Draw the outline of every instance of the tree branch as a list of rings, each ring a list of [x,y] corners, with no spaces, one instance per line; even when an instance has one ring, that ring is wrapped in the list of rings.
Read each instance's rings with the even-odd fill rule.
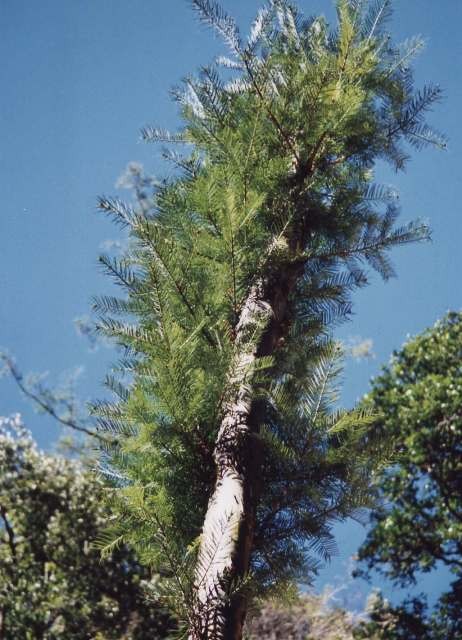
[[[104,443],[113,442],[113,440],[109,439],[69,418],[65,418],[59,415],[54,407],[48,403],[39,395],[30,389],[24,384],[22,375],[17,369],[11,359],[2,354],[2,357],[13,379],[21,391],[38,406],[61,424],[74,430],[83,433]]]
[[[16,544],[14,531],[7,517],[7,512],[6,508],[2,505],[0,505],[0,516],[3,521],[8,541],[8,545],[10,549],[12,558],[14,563],[17,564],[17,548]]]

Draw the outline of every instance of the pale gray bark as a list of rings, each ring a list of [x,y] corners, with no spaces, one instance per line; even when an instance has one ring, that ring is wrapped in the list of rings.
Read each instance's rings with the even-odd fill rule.
[[[246,462],[252,437],[250,418],[252,402],[252,378],[257,356],[259,339],[271,316],[271,307],[261,299],[265,288],[260,281],[249,293],[236,328],[235,353],[228,384],[229,392],[222,411],[223,416],[216,442],[214,454],[217,476],[214,492],[210,499],[204,523],[197,565],[195,589],[196,598],[194,619],[195,627],[191,632],[190,639],[240,638],[244,614],[237,611],[231,614],[230,589],[238,589],[236,582],[248,568],[253,530],[251,523],[254,507],[249,500],[250,487],[246,486],[250,480]]]
[[[251,288],[241,311],[234,343],[234,360],[230,369],[228,392],[222,407],[222,419],[215,446],[216,483],[207,508],[200,544],[194,590],[195,597],[189,640],[241,640],[247,607],[245,595],[239,595],[239,584],[249,571],[255,526],[256,510],[259,498],[260,456],[260,444],[258,436],[258,420],[252,415],[255,365],[259,357],[273,355],[287,328],[287,313],[289,298],[298,279],[304,273],[305,261],[295,257],[303,251],[308,237],[308,227],[304,224],[312,212],[305,208],[301,220],[273,239],[262,262],[261,277]],[[299,187],[306,188],[307,180],[313,171],[316,151],[306,165],[300,166],[288,177],[293,189],[293,202],[297,202]]]
[[[228,393],[223,406],[222,419],[215,446],[216,484],[207,509],[199,552],[194,590],[195,599],[190,640],[241,640],[246,611],[246,598],[239,590],[239,585],[249,571],[259,493],[260,465],[260,444],[258,436],[258,419],[253,415],[254,379],[255,366],[259,357],[272,355],[283,335],[289,296],[304,267],[300,262],[283,260],[277,273],[269,268],[271,280],[260,279],[251,289],[241,312],[239,322],[236,328],[235,355],[229,378]],[[276,252],[280,252],[282,240],[287,252],[288,240],[279,238],[273,242],[267,255],[267,268]]]

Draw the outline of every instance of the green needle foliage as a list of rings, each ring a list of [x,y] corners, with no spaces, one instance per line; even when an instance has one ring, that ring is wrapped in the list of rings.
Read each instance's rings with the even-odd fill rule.
[[[450,313],[433,327],[406,343],[402,350],[394,354],[391,363],[374,382],[365,402],[369,408],[381,415],[373,428],[381,431],[384,437],[395,445],[396,463],[382,474],[379,480],[384,505],[374,511],[371,530],[359,553],[363,575],[377,569],[401,586],[418,584],[420,572],[430,572],[443,563],[454,575],[454,579],[448,592],[442,596],[432,618],[423,599],[410,601],[395,609],[378,605],[375,610],[377,630],[380,622],[393,614],[400,622],[399,628],[407,630],[403,635],[379,635],[385,638],[411,637],[410,628],[425,629],[425,633],[414,637],[442,639],[462,638],[462,622],[460,611],[462,596],[462,374],[461,364],[462,343],[462,313]]]
[[[231,460],[241,446],[257,468],[252,491],[257,496],[250,565],[239,575],[229,575],[228,593],[256,585],[260,590],[295,579],[308,579],[313,567],[312,552],[328,557],[334,549],[329,525],[370,504],[369,473],[375,464],[374,445],[364,437],[371,419],[366,412],[332,413],[340,352],[331,339],[332,327],[349,316],[351,292],[367,283],[364,268],[370,265],[386,279],[394,273],[386,254],[391,247],[428,238],[428,228],[418,222],[395,228],[398,209],[394,190],[374,183],[373,165],[382,159],[403,170],[409,149],[445,143],[425,122],[425,114],[441,96],[438,86],[415,90],[409,63],[422,44],[417,39],[395,47],[384,30],[390,2],[337,1],[338,27],[331,31],[323,17],[304,18],[290,2],[273,0],[259,11],[247,40],[242,39],[233,20],[210,0],[192,1],[201,19],[221,35],[230,52],[172,91],[179,108],[183,126],[173,134],[149,126],[142,130],[144,140],[168,144],[165,156],[176,168],[173,177],[155,182],[140,177],[135,185],[136,202],[133,206],[112,198],[101,198],[99,207],[130,232],[130,247],[121,259],[101,256],[101,264],[123,289],[125,298],[102,297],[94,301],[102,332],[124,348],[117,377],[108,381],[119,400],[96,405],[100,428],[118,439],[103,455],[102,468],[117,480],[113,498],[121,515],[112,537],[132,543],[145,561],[170,578],[176,604],[182,595],[190,625],[198,572],[193,569],[207,506],[217,480],[215,445],[226,407],[245,389],[252,434],[229,443]],[[206,551],[211,564],[219,542],[210,540]],[[251,464],[244,464],[243,480]],[[246,321],[251,302],[251,321]]]

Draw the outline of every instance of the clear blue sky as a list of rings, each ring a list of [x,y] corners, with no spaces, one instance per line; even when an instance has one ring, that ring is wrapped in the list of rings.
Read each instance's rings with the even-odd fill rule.
[[[0,81],[2,89],[0,131],[1,214],[0,219],[0,346],[13,353],[24,370],[49,371],[52,377],[78,364],[86,367],[81,386],[83,396],[97,397],[112,352],[104,349],[91,354],[74,330],[73,318],[88,313],[90,296],[105,291],[109,285],[96,268],[100,243],[117,237],[117,230],[95,212],[96,195],[115,193],[115,182],[129,160],[141,161],[148,172],[165,173],[156,148],[139,143],[139,127],[148,123],[175,129],[178,115],[167,94],[170,87],[223,50],[218,40],[197,23],[186,0],[41,0],[1,0]],[[367,390],[369,379],[409,335],[420,331],[450,309],[461,309],[462,237],[461,204],[462,86],[460,72],[462,65],[462,3],[456,0],[395,0],[394,34],[399,41],[421,33],[428,45],[416,64],[417,82],[439,82],[447,95],[430,120],[450,137],[447,152],[428,151],[416,156],[405,174],[395,175],[381,167],[377,179],[394,184],[400,190],[404,221],[420,216],[429,220],[433,230],[433,243],[395,250],[394,258],[399,277],[385,285],[373,276],[371,285],[356,297],[355,318],[338,332],[340,337],[360,336],[374,340],[375,359],[365,362],[350,361],[346,366],[343,402],[349,406]],[[51,446],[58,428],[46,418],[34,416],[10,382],[0,380],[0,415],[20,410],[42,446]],[[358,525],[348,524],[338,529],[341,553],[321,575],[318,585],[345,575],[345,564],[363,535]],[[260,3],[256,0],[224,0],[222,4],[236,17],[245,30]],[[330,0],[299,0],[304,12],[334,16]],[[445,578],[425,581],[436,592]]]

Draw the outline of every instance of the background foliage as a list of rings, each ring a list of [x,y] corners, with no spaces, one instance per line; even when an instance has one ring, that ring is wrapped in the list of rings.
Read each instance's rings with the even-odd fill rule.
[[[433,327],[407,342],[401,350],[394,353],[391,362],[372,383],[372,391],[365,397],[364,405],[381,415],[373,427],[382,437],[394,443],[395,453],[394,464],[386,469],[378,480],[383,501],[382,506],[373,512],[372,525],[365,542],[359,550],[361,566],[358,575],[370,575],[375,568],[400,586],[418,584],[421,573],[431,571],[442,565],[454,575],[448,591],[442,595],[433,614],[429,612],[424,597],[411,600],[396,609],[388,606],[385,617],[395,615],[404,635],[387,635],[383,637],[461,638],[462,634],[461,606],[462,602],[462,312],[448,314]],[[377,620],[382,616],[383,610],[379,605],[375,614]]]
[[[95,640],[162,638],[173,625],[172,621],[157,603],[146,598],[145,588],[151,581],[150,574],[126,547],[121,547],[103,561],[95,544],[110,514],[104,504],[104,488],[80,462],[40,452],[17,416],[0,420],[0,636],[6,640],[86,640],[91,637]]]

